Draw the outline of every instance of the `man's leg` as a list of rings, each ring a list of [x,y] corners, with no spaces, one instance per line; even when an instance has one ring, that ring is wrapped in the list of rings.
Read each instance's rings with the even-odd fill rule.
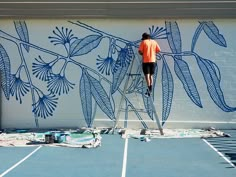
[[[149,87],[149,92],[152,92],[153,79],[153,75],[150,74],[149,77],[149,84],[148,89]]]
[[[145,77],[148,89],[147,88],[147,93],[146,93],[149,97],[152,91],[152,75],[149,74],[145,74]]]
[[[150,65],[150,69],[149,80],[149,92],[152,92],[153,87],[152,89],[153,83],[153,76],[155,72],[156,64],[157,63],[153,63]]]
[[[148,87],[147,92],[146,94],[150,96],[150,94],[152,91],[152,85],[151,87],[152,83],[152,77],[150,73],[151,72],[151,68],[150,64],[143,64],[143,69],[144,73],[147,86]]]
[[[151,84],[150,75],[151,74],[145,74],[145,77],[148,88]]]

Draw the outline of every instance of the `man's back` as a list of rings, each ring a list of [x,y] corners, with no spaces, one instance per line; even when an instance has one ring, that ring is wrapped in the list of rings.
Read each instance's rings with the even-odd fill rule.
[[[143,40],[140,45],[139,50],[142,53],[143,57],[143,61],[144,63],[155,62],[156,60],[156,53],[160,52],[160,48],[156,41],[151,39],[145,39],[147,40]]]

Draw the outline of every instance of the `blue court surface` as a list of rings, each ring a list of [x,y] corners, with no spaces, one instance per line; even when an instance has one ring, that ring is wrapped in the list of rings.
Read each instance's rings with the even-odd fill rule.
[[[229,131],[231,138],[210,138],[206,139],[194,138],[161,138],[153,139],[149,142],[144,142],[137,139],[123,139],[118,135],[102,135],[102,146],[97,148],[90,149],[62,147],[37,146],[21,147],[0,147],[0,177],[15,177],[236,177],[236,131]]]

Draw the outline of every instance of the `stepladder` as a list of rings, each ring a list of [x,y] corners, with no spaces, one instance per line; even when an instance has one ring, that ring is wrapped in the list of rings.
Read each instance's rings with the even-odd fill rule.
[[[128,70],[124,79],[124,83],[122,91],[123,91],[121,97],[119,105],[117,111],[116,118],[114,122],[113,131],[117,128],[121,121],[125,122],[124,123],[124,127],[127,127],[127,122],[134,120],[128,120],[130,114],[138,120],[142,125],[145,130],[149,128],[147,122],[151,122],[156,124],[159,130],[161,135],[164,135],[163,128],[158,116],[154,102],[155,92],[154,93],[155,83],[153,86],[153,91],[150,93],[148,90],[147,81],[146,83],[145,77],[142,70],[142,58],[136,51],[134,56],[134,58],[131,62]],[[154,76],[153,80],[156,80],[157,75],[157,71],[156,69]],[[131,100],[126,98],[129,96],[133,102],[129,101]],[[125,118],[121,120],[121,115]]]

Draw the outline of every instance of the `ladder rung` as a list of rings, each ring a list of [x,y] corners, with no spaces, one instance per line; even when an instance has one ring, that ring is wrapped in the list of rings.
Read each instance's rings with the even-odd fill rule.
[[[147,111],[143,109],[129,109],[128,112],[134,112],[132,111],[140,112],[147,113]],[[127,110],[125,108],[121,108],[120,111],[125,112]]]
[[[133,73],[130,73],[126,75],[130,76],[141,76],[141,74]]]

